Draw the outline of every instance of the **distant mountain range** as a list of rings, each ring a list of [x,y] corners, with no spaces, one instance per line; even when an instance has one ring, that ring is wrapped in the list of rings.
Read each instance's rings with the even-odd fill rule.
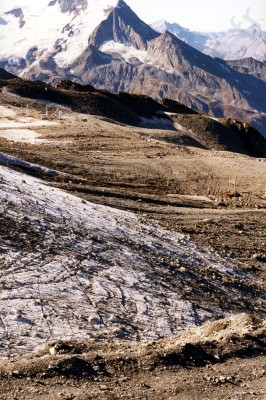
[[[0,67],[24,78],[43,81],[53,84],[62,79],[69,79],[78,83],[94,85],[97,89],[104,89],[114,92],[125,92],[148,95],[154,98],[169,98],[179,101],[189,107],[207,113],[213,117],[230,116],[250,123],[266,136],[266,64],[250,58],[235,62],[230,62],[213,58],[200,52],[169,32],[159,33],[139,19],[123,0],[70,0],[40,0],[33,10],[29,7],[20,7],[1,16],[0,33]]]
[[[216,33],[206,32],[208,33],[203,33],[189,30],[176,23],[172,23],[163,20],[155,22],[151,26],[153,29],[161,33],[168,31],[186,43],[204,53],[213,57],[217,57],[227,60],[231,60],[242,59],[251,57],[259,61],[266,62],[266,32],[261,29],[257,24],[255,24],[246,29],[232,29],[228,31]]]

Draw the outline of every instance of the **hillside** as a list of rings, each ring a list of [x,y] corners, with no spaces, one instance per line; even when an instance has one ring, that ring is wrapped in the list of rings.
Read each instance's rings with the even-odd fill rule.
[[[101,116],[119,122],[135,126],[153,127],[158,125],[174,132],[165,135],[165,140],[173,141],[177,144],[185,144],[208,149],[225,150],[257,156],[266,156],[266,140],[254,129],[247,124],[236,121],[230,123],[226,120],[215,120],[202,113],[197,112],[175,101],[167,99],[156,101],[145,95],[131,95],[124,93],[112,94],[106,91],[98,90],[90,85],[82,85],[65,80],[58,82],[55,88],[42,82],[27,81],[11,76],[4,70],[0,70],[3,77],[0,81],[0,86],[3,92],[17,95],[26,99],[35,99],[54,103],[54,113],[56,109],[56,104],[70,108],[74,112]]]
[[[56,88],[41,82],[25,81],[9,75],[2,70],[0,84],[0,239],[1,243],[0,360],[0,391],[2,400],[102,399],[126,398],[169,399],[178,396],[188,400],[192,398],[228,398],[236,392],[244,397],[248,385],[254,399],[264,399],[265,329],[265,216],[266,158],[254,156],[263,150],[265,139],[248,125],[232,119],[215,120],[168,98],[157,102],[146,96],[110,93],[64,80],[58,83]]]

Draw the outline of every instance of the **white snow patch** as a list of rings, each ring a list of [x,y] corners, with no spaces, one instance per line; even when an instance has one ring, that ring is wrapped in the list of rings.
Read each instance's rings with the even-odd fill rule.
[[[58,122],[40,119],[29,116],[22,116],[18,110],[10,109],[4,106],[0,106],[0,137],[17,142],[22,142],[26,143],[35,144],[47,143],[50,141],[45,139],[40,138],[40,134],[29,128],[39,128],[49,126],[53,126],[58,125]],[[28,109],[26,113],[31,113]]]
[[[177,122],[175,122],[174,125],[175,128],[179,131],[183,132],[187,132],[187,128]]]
[[[4,106],[0,106],[0,118],[5,117],[11,117],[16,115],[16,112],[11,109]]]
[[[16,120],[11,119],[1,118],[0,121],[0,129],[3,128],[23,128],[36,127],[51,126],[58,125],[58,123],[50,121],[38,119],[28,118],[16,118]]]
[[[132,59],[133,58],[137,58],[140,62],[145,63],[147,59],[147,51],[143,50],[139,50],[132,46],[129,46],[125,44],[113,41],[107,41],[109,42],[105,42],[100,48],[100,52],[101,51],[105,53],[115,53],[120,55],[125,61],[129,63]]]
[[[8,129],[6,130],[0,130],[0,137],[17,142],[20,142],[34,144],[48,143],[49,141],[45,139],[40,139],[38,133],[32,130],[28,129]]]
[[[25,58],[29,49],[37,47],[36,53],[37,59],[47,53],[52,52],[56,43],[61,45],[62,51],[54,58],[60,67],[65,67],[85,50],[87,46],[89,36],[93,31],[108,15],[108,8],[117,6],[117,0],[89,0],[87,9],[75,15],[72,13],[62,13],[58,3],[51,7],[47,7],[47,3],[41,2],[31,2],[30,7],[26,8],[22,7],[26,23],[21,29],[19,26],[18,19],[6,14],[2,15],[7,24],[0,26],[0,38],[1,46],[0,55],[1,59],[15,59],[19,57]]]
[[[164,125],[169,126],[167,125],[174,127],[176,130],[184,132],[187,132],[187,128],[177,122],[172,121],[170,118],[161,118],[153,117],[152,119],[148,119],[142,118],[142,123],[147,125]],[[176,115],[176,113],[161,111],[159,111],[155,114],[159,115],[171,117]]]
[[[120,55],[127,63],[132,63],[134,59],[138,59],[141,63],[152,66],[155,68],[159,69],[171,74],[174,73],[174,69],[165,67],[165,65],[159,61],[154,59],[148,55],[148,51],[136,49],[134,46],[130,46],[125,43],[123,43],[112,41],[107,41],[99,48],[103,53],[115,55],[116,54]]]
[[[72,176],[68,174],[54,170],[53,169],[42,166],[32,163],[23,160],[17,157],[9,155],[10,154],[0,153],[0,163],[1,163],[8,167],[17,166],[24,168],[28,171],[31,171],[35,173],[43,174],[53,176],[60,176],[65,178],[66,179],[72,179]]]
[[[155,114],[161,115],[174,116],[178,113],[170,112],[162,111],[159,111]]]

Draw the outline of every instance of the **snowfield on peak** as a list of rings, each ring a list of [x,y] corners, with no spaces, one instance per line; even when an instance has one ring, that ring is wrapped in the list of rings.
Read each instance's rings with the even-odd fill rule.
[[[81,54],[83,50],[87,47],[88,39],[93,30],[108,16],[108,11],[117,5],[117,0],[96,0],[88,2],[86,9],[81,12],[75,14],[68,12],[63,13],[58,2],[47,8],[47,2],[37,2],[34,7],[30,2],[30,6],[22,9],[25,23],[21,28],[18,19],[12,14],[6,13],[1,16],[6,23],[0,26],[0,42],[5,45],[1,47],[0,54],[0,58],[4,60],[14,56],[14,61],[19,57],[26,59],[31,56],[34,60],[52,52],[56,52],[60,49],[59,53],[55,56],[55,60],[60,67],[65,67]],[[12,55],[9,49],[14,49]]]
[[[135,58],[136,59],[143,63],[146,63],[148,55],[146,50],[139,50],[132,46],[125,45],[125,44],[112,41],[107,41],[98,49],[104,53],[119,54],[126,62],[130,63],[131,60]]]
[[[157,339],[199,325],[208,320],[236,313],[261,302],[260,297],[248,292],[247,286],[259,287],[261,283],[240,271],[237,265],[197,246],[187,237],[182,234],[168,231],[131,213],[90,203],[46,184],[40,180],[0,166],[0,288],[0,356],[5,357],[30,351],[36,346],[51,340],[77,340],[89,338],[106,339],[114,338],[125,339]]]
[[[110,54],[114,57],[117,55],[121,57],[129,64],[136,64],[136,61],[140,63],[145,65],[152,66],[160,70],[165,71],[169,73],[174,73],[174,69],[165,67],[164,62],[159,60],[153,59],[152,55],[146,50],[139,50],[132,46],[123,43],[112,41],[107,41],[98,49],[106,54]]]

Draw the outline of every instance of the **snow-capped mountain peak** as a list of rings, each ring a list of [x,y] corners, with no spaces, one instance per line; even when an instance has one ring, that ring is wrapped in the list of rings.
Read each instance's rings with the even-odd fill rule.
[[[194,31],[184,28],[176,23],[172,23],[162,20],[151,24],[152,28],[161,33],[167,30],[193,47],[212,57],[217,57],[228,60],[252,57],[260,61],[266,62],[266,32],[262,30],[258,24],[254,24],[246,29],[232,29],[228,31],[215,33],[209,32],[203,33]]]
[[[27,1],[24,8],[14,9],[2,15],[2,19],[5,23],[1,25],[0,36],[0,41],[6,45],[1,48],[1,60],[6,59],[11,57],[27,59],[29,52],[32,48],[36,59],[45,56],[46,53],[53,53],[56,61],[60,67],[66,66],[73,60],[86,48],[89,37],[93,31],[109,14],[116,6],[121,6],[122,1],[114,0],[92,0],[88,2],[87,0],[51,0],[47,7],[47,2],[41,1],[33,6],[27,6]],[[11,55],[9,49],[13,49]],[[30,55],[32,58],[32,51],[30,51]]]

